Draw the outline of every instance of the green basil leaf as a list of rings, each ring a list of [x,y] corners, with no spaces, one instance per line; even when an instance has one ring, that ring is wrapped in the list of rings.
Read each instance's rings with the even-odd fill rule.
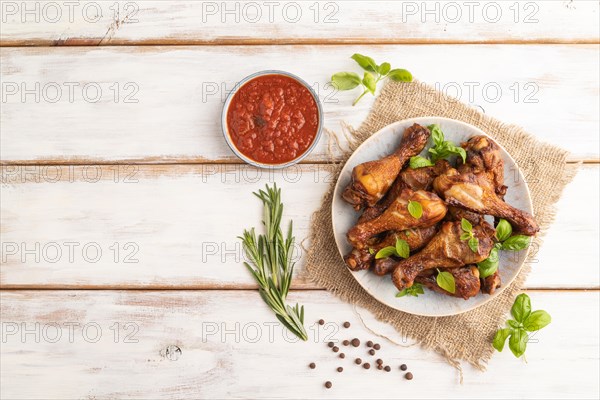
[[[403,289],[403,290],[396,294],[396,297],[403,297],[407,295],[413,296],[414,297],[418,297],[419,294],[424,294],[424,291],[422,285],[418,283],[414,283],[411,287]]]
[[[437,124],[433,124],[428,126],[429,131],[430,129],[432,139],[435,146],[433,147],[441,146],[444,141],[444,135],[442,131],[440,126]]]
[[[412,158],[411,156],[409,163],[409,167],[412,169],[416,169],[424,167],[432,166],[434,165],[431,161],[426,158],[419,156],[413,156]]]
[[[373,94],[375,94],[376,88],[376,82],[375,77],[370,73],[365,71],[364,76],[362,82],[365,87]]]
[[[461,227],[464,232],[472,232],[472,224],[467,219],[463,218],[461,220]]]
[[[386,258],[391,256],[396,255],[396,248],[393,246],[389,246],[383,248],[377,252],[375,258],[377,259]]]
[[[524,327],[527,331],[536,331],[541,329],[548,325],[551,321],[551,317],[546,311],[542,310],[536,310],[529,315],[523,323]]]
[[[370,57],[355,53],[350,57],[354,60],[361,66],[364,70],[372,72],[377,72],[377,65],[374,60]]]
[[[521,324],[518,322],[514,320],[507,320],[506,322],[510,327],[514,329],[518,329],[522,328]]]
[[[450,273],[446,271],[440,271],[436,277],[436,281],[439,287],[453,294],[454,294],[456,290],[455,285],[455,281],[454,276]]]
[[[414,283],[412,287],[410,288],[415,288],[414,290],[415,294],[416,292],[415,297],[419,294],[424,294],[424,290],[422,285],[418,283]]]
[[[527,294],[522,293],[517,296],[515,301],[511,309],[511,313],[516,321],[523,323],[527,319],[531,313],[531,300]]]
[[[463,241],[470,239],[472,234],[471,232],[463,232],[460,237],[460,240]]]
[[[517,329],[512,332],[509,341],[509,347],[512,352],[517,358],[522,356],[525,352],[528,339],[527,332],[523,329]]]
[[[465,149],[461,148],[463,147],[454,146],[451,151],[457,154],[461,157],[463,163],[466,163],[466,157],[467,155]]]
[[[471,237],[468,242],[468,245],[472,252],[477,253],[479,249],[479,240],[475,237]]]
[[[410,214],[413,218],[418,219],[422,217],[423,212],[421,204],[415,201],[410,200],[408,204],[408,210]]]
[[[350,90],[355,88],[361,84],[361,80],[359,76],[355,73],[349,72],[340,72],[333,75],[331,79],[333,86],[339,90]]]
[[[505,241],[506,240],[511,236],[512,232],[512,227],[509,222],[504,219],[501,219],[496,227],[496,238],[501,242]]]
[[[497,331],[493,340],[493,346],[498,352],[502,352],[504,346],[507,338],[511,335],[512,331],[512,330],[508,328],[504,328]]]
[[[413,79],[412,74],[408,71],[404,69],[394,69],[389,72],[388,77],[394,81],[399,82],[411,82]]]
[[[407,242],[401,239],[397,239],[395,247],[396,251],[396,255],[403,258],[408,258],[410,254],[410,250],[409,246]]]
[[[503,250],[518,251],[525,249],[529,246],[530,242],[530,237],[523,235],[516,235],[510,237],[503,242],[502,247]]]
[[[390,72],[391,68],[391,67],[390,63],[386,62],[383,62],[378,68],[378,72],[379,74],[384,76],[388,74]]]
[[[492,248],[492,249],[488,258],[478,263],[477,264],[479,270],[480,278],[485,278],[492,275],[497,271],[499,264],[499,259],[498,252],[497,248]]]

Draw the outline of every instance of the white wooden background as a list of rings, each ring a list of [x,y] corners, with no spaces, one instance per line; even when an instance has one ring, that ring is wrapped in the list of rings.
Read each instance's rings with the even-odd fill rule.
[[[282,2],[270,13],[266,3],[218,2],[74,2],[69,9],[63,2],[2,2],[0,41],[2,95],[0,150],[1,170],[1,321],[0,395],[1,399],[162,398],[322,398],[430,398],[598,398],[600,370],[599,177],[600,3],[589,1],[467,2]],[[549,230],[525,289],[536,308],[547,309],[554,322],[534,337],[527,350],[527,363],[507,352],[495,354],[484,374],[464,364],[464,384],[459,384],[457,372],[437,354],[420,349],[362,309],[354,309],[303,277],[303,249],[298,245],[299,264],[289,299],[306,305],[309,343],[292,343],[259,298],[250,276],[242,266],[237,236],[244,228],[260,225],[260,206],[250,193],[273,181],[282,186],[287,218],[293,219],[298,242],[308,236],[309,220],[331,180],[328,151],[346,147],[343,124],[358,125],[367,114],[372,98],[350,107],[355,93],[337,93],[325,83],[333,72],[356,69],[348,56],[359,51],[412,71],[415,76],[504,121],[520,125],[539,138],[572,151],[568,162],[583,164],[559,203],[556,221]],[[260,69],[283,69],[299,74],[314,85],[324,105],[327,129],[336,132],[338,143],[324,135],[317,149],[299,166],[270,174],[238,163],[221,138],[219,119],[223,97],[241,77]],[[354,356],[367,357],[363,348],[346,350],[346,360],[336,359],[325,345],[330,333],[335,341],[355,337],[378,340],[385,348],[380,354],[395,368],[389,373],[361,369],[352,364]],[[406,362],[416,378],[408,383],[396,367]],[[408,347],[397,346],[369,331],[377,331]],[[332,324],[316,329],[314,322],[321,317]],[[353,322],[348,331],[338,326],[346,320]],[[327,391],[322,384],[330,379],[335,386]],[[306,368],[314,360],[317,370]]]

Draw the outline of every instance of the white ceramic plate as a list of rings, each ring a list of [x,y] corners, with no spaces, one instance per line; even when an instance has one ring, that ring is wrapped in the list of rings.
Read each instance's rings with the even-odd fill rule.
[[[332,207],[332,223],[337,246],[342,257],[352,250],[346,239],[346,233],[357,221],[359,214],[347,203],[342,198],[341,194],[350,181],[352,171],[355,166],[364,162],[381,158],[392,153],[399,144],[405,129],[415,123],[425,126],[433,124],[439,124],[446,138],[458,145],[473,136],[486,134],[479,129],[461,121],[438,117],[421,117],[394,123],[380,130],[364,142],[350,157],[342,170],[335,189]],[[395,309],[413,314],[427,316],[446,316],[459,314],[475,308],[491,300],[513,281],[517,275],[527,255],[527,249],[519,252],[500,251],[500,264],[499,268],[502,285],[493,295],[481,294],[467,300],[444,295],[428,290],[418,297],[406,296],[399,298],[395,297],[398,292],[389,275],[380,277],[367,270],[352,272],[353,276],[369,294],[379,301]],[[505,166],[505,184],[509,187],[504,200],[515,207],[533,214],[533,209],[529,191],[523,176],[512,157],[501,147],[501,151]],[[420,155],[427,154],[428,145]]]

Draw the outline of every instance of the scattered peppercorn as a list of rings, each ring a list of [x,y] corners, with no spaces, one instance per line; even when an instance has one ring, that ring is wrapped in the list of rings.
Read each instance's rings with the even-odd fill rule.
[[[332,348],[333,352],[336,352],[336,354],[339,350],[340,349],[336,346],[335,346]]]
[[[329,381],[328,380],[325,384],[325,387],[328,389],[332,387],[332,383]]]
[[[351,324],[348,322],[344,322],[343,324],[344,328],[349,328]]]
[[[364,363],[363,366],[364,369],[368,369],[370,368],[370,364],[368,363]]]
[[[334,343],[333,342],[329,342],[328,345],[328,347],[333,348],[334,347]]]
[[[321,319],[318,321],[319,325],[324,325],[325,321],[322,319]]]
[[[309,366],[311,369],[315,369],[316,368],[316,364],[313,362],[314,363],[310,363]]]
[[[345,354],[344,353],[340,353],[339,356],[340,358],[344,359],[345,358]]]
[[[413,374],[409,372],[405,374],[405,378],[408,380],[412,380],[413,378]]]
[[[375,350],[371,349],[370,351],[369,349],[369,354],[371,355],[375,355]]]
[[[338,367],[337,370],[338,372],[342,372],[343,371],[343,367]]]
[[[378,365],[377,368],[378,370],[382,370],[383,368],[383,366],[382,365]]]
[[[360,365],[362,362],[363,361],[359,358],[356,358],[355,360],[355,364]]]
[[[378,344],[374,344],[373,347],[375,350],[380,350],[381,346]]]
[[[345,340],[342,342],[344,346],[347,346],[351,343],[347,340]]]
[[[360,340],[357,338],[353,338],[355,339],[352,339],[351,343],[354,347],[358,347],[360,344]]]
[[[377,359],[376,362],[378,364],[383,364],[383,360],[381,359]]]
[[[385,366],[384,369],[386,372],[390,372],[391,371],[391,367],[389,366]]]
[[[400,368],[402,371],[406,371],[407,370],[407,366],[406,364],[402,364],[400,367]]]
[[[367,341],[366,345],[368,346],[366,347],[371,347],[373,346],[373,342],[371,341]]]

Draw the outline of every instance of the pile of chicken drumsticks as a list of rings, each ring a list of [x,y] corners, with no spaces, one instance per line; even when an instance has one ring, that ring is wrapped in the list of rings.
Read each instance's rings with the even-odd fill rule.
[[[480,291],[492,295],[501,284],[498,270],[481,280],[476,264],[486,260],[497,241],[495,228],[483,218],[487,215],[495,217],[496,224],[501,217],[510,223],[514,232],[533,237],[540,229],[532,215],[511,206],[504,201],[507,188],[504,184],[504,165],[498,145],[485,135],[475,136],[460,145],[466,152],[466,163],[459,156],[454,167],[446,160],[436,160],[435,165],[413,169],[406,165],[411,157],[419,155],[426,145],[432,133],[427,127],[415,124],[405,130],[399,146],[394,153],[381,159],[363,163],[354,167],[350,183],[343,192],[343,198],[357,210],[364,210],[357,223],[347,233],[347,239],[354,249],[344,257],[350,270],[371,269],[377,275],[391,274],[393,282],[399,290],[410,288],[415,282],[437,292],[466,299],[476,296]],[[410,250],[410,256],[404,259],[389,257],[376,259],[375,254],[383,248],[394,245],[398,239],[405,240]],[[438,286],[435,275],[441,271],[448,271],[455,279],[455,292],[451,293]],[[472,226],[472,235],[479,241],[475,252],[464,238],[461,222],[465,218]],[[418,219],[410,214],[408,204],[417,201],[423,210]]]

